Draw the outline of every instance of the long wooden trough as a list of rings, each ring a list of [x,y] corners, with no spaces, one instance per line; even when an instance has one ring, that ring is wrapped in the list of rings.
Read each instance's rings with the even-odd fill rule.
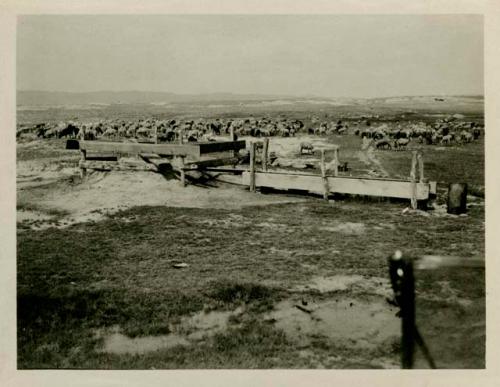
[[[427,182],[415,182],[402,180],[379,179],[356,177],[342,177],[326,176],[329,194],[337,193],[344,194],[357,195],[376,196],[407,199],[428,200],[430,195],[435,194],[435,184]],[[325,188],[324,179],[321,175],[305,174],[285,172],[269,172],[255,171],[255,187],[259,187],[270,188],[278,190],[298,190],[307,191],[312,193],[323,194]],[[250,186],[252,172],[245,170],[242,174],[242,184]]]
[[[326,200],[331,193],[409,199],[413,208],[417,208],[417,202],[426,201],[436,193],[436,183],[424,180],[424,168],[422,156],[418,151],[413,151],[410,175],[408,180],[381,178],[339,176],[339,147],[334,147],[334,166],[333,175],[327,175],[325,160],[325,151],[321,150],[320,168],[322,174],[310,174],[286,171],[268,171],[268,138],[263,140],[262,163],[262,170],[256,170],[256,143],[252,141],[250,149],[250,170],[216,168],[223,166],[237,164],[239,160],[234,153],[246,147],[245,141],[229,141],[175,144],[152,144],[128,142],[81,141],[77,144],[82,153],[81,167],[83,176],[87,168],[107,170],[120,169],[119,155],[134,154],[146,162],[146,166],[123,165],[127,168],[138,170],[142,167],[149,170],[161,171],[166,166],[179,172],[182,185],[186,184],[186,172],[196,171],[228,173],[242,175],[233,182],[247,186],[254,192],[257,188],[268,188],[285,191],[290,190],[322,194]],[[107,163],[112,159],[116,154],[116,163]],[[91,156],[98,153],[97,157]]]
[[[257,187],[281,190],[289,190],[304,191],[323,195],[324,200],[328,200],[330,194],[338,193],[343,194],[407,199],[411,200],[411,207],[416,209],[419,202],[426,201],[436,194],[436,183],[424,179],[424,166],[422,154],[417,151],[412,151],[412,159],[409,179],[372,178],[366,177],[339,176],[339,147],[333,147],[334,152],[333,159],[333,175],[328,175],[325,160],[325,149],[320,150],[320,167],[321,175],[282,171],[267,171],[267,148],[264,143],[262,158],[263,169],[256,170],[256,144],[252,143],[250,149],[250,169],[242,173],[241,183],[248,186],[251,191],[255,191]]]
[[[87,141],[79,141],[79,149],[86,152],[102,153],[131,154],[151,153],[168,156],[183,156],[198,159],[204,155],[212,153],[228,151],[236,151],[245,148],[245,140],[239,141],[203,142],[196,143],[174,144],[155,144],[128,142]]]

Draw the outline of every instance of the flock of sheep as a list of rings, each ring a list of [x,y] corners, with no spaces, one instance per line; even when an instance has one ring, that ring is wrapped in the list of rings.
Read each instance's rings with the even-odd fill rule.
[[[203,119],[195,120],[161,120],[149,118],[133,121],[117,120],[103,120],[93,123],[62,122],[57,125],[39,124],[33,127],[26,127],[18,129],[18,138],[27,132],[35,133],[38,138],[54,138],[75,137],[88,140],[103,138],[115,139],[122,138],[154,139],[160,142],[169,142],[177,140],[182,136],[186,141],[210,141],[213,136],[228,134],[233,130],[236,135],[257,137],[280,136],[285,137],[294,136],[305,128],[304,122],[297,119],[273,119],[269,118],[255,119],[219,119],[207,120]],[[309,133],[318,134],[326,134],[334,132],[341,134],[347,132],[347,125],[342,124],[341,121],[328,123],[316,123],[317,119],[311,119],[312,125],[317,124],[315,128],[309,128]]]
[[[163,142],[186,141],[213,141],[215,136],[226,135],[232,132],[237,136],[250,136],[259,137],[280,136],[285,137],[294,136],[298,133],[305,133],[311,135],[338,135],[353,133],[363,138],[372,138],[377,149],[404,149],[411,140],[430,145],[455,143],[459,144],[468,143],[479,138],[484,128],[475,122],[460,121],[452,118],[440,119],[431,124],[420,123],[403,123],[393,122],[375,126],[368,121],[352,120],[349,125],[341,120],[323,121],[314,116],[304,121],[297,119],[261,118],[234,119],[162,120],[152,118],[133,120],[114,119],[88,123],[74,122],[62,122],[58,124],[50,124],[42,123],[18,128],[17,137],[34,136],[41,138],[75,138],[87,140],[121,140]]]
[[[400,149],[406,147],[412,138],[422,144],[433,145],[441,145],[462,144],[469,143],[479,138],[484,130],[478,123],[470,121],[469,122],[446,119],[439,119],[430,126],[424,123],[410,124],[404,127],[398,126],[392,128],[387,125],[382,125],[375,128],[356,129],[355,134],[362,137],[371,138],[375,141],[376,148],[381,149]]]

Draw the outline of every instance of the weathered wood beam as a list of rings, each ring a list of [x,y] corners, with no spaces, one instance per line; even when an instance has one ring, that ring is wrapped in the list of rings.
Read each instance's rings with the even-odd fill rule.
[[[232,150],[237,151],[246,147],[246,140],[240,140],[238,141],[231,141],[217,142],[195,143],[199,148],[200,154],[228,151]]]
[[[132,154],[147,153],[154,153],[162,155],[188,156],[199,157],[200,154],[199,147],[195,145],[163,144],[154,144],[119,142],[82,141],[80,143],[81,149],[91,152],[98,152],[105,153],[109,152],[116,153],[128,153]]]
[[[225,157],[227,158],[210,159],[188,162],[186,162],[186,166],[190,168],[203,169],[209,167],[213,167],[227,165],[234,165],[238,163],[239,159],[235,157]]]
[[[414,197],[418,200],[426,200],[429,198],[430,184],[400,180],[391,180],[362,178],[346,177],[338,177],[328,176],[326,179],[328,183],[330,193],[388,197],[408,199]],[[281,190],[302,190],[320,194],[324,194],[324,183],[322,175],[290,174],[275,172],[254,172],[256,187],[266,187]],[[245,171],[242,175],[242,185],[250,185],[251,181],[251,171]]]

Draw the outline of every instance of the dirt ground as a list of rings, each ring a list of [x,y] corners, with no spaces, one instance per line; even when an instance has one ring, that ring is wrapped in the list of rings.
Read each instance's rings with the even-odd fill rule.
[[[399,368],[401,323],[396,308],[388,302],[392,295],[388,279],[387,256],[398,248],[411,256],[429,253],[469,257],[484,256],[484,199],[471,196],[466,216],[447,215],[442,195],[428,212],[408,210],[408,203],[356,198],[325,202],[318,198],[277,193],[250,193],[245,187],[219,182],[181,187],[178,180],[151,172],[93,172],[82,180],[79,175],[78,154],[64,150],[61,141],[35,141],[18,144],[17,180],[18,238],[18,334],[19,368]],[[418,325],[439,368],[484,368],[485,328],[484,273],[480,270],[450,270],[417,275]],[[317,156],[298,156],[299,142],[309,140],[317,150],[341,144],[340,159],[349,163],[351,175],[400,177],[409,175],[410,152],[376,151],[362,144],[357,136],[307,137],[271,139],[270,151],[284,159],[317,160]],[[474,176],[474,184],[481,184],[482,145],[471,145],[466,149],[424,149],[429,179],[438,181],[440,192],[462,171],[461,177]],[[417,353],[417,367],[428,367],[422,356]],[[466,164],[475,157],[473,167]]]

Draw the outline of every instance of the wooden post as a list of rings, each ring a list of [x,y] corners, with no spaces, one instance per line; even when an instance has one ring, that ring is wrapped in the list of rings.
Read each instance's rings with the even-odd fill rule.
[[[84,164],[86,160],[86,150],[82,149],[81,148],[81,153],[80,170],[80,175],[82,179],[86,176],[86,169],[84,166]]]
[[[410,175],[410,179],[412,183],[411,188],[412,192],[411,193],[411,205],[412,209],[417,209],[417,205],[416,192],[417,188],[416,179],[417,155],[417,151],[413,151],[412,154],[412,159]]]
[[[402,339],[401,343],[402,347],[402,369],[409,369],[413,368],[415,347],[415,322],[416,318],[415,313],[415,290],[413,269],[413,265],[411,261],[403,260],[402,280],[401,289],[401,307],[402,329]]]
[[[268,157],[269,139],[270,138],[264,138],[263,144],[262,159],[262,170],[265,172],[267,172]]]
[[[184,171],[185,163],[185,156],[180,156],[180,176],[181,184],[184,188],[186,186],[185,169]]]
[[[419,182],[424,182],[424,168],[423,157],[421,152],[419,152],[417,156],[419,172]]]
[[[179,132],[179,144],[181,144],[182,146],[183,142],[183,129],[180,129]]]
[[[320,161],[321,174],[323,182],[323,189],[324,187],[323,196],[324,200],[328,200],[329,192],[328,180],[326,176],[325,154],[325,151],[326,150],[322,149],[320,150],[321,154],[321,163]]]
[[[338,176],[339,166],[339,152],[338,148],[335,148],[334,151],[334,159],[335,163],[334,168],[334,176],[336,177]]]
[[[156,125],[155,124],[154,133],[154,143],[157,144],[158,142],[158,129]]]
[[[230,141],[235,141],[235,138],[234,129],[231,124],[230,131]],[[235,157],[236,153],[236,151],[234,150],[232,151],[231,152],[231,156],[234,157]]]
[[[250,183],[249,187],[250,191],[255,192],[256,188],[255,183],[255,170],[256,148],[256,144],[255,142],[251,142],[250,147]]]

